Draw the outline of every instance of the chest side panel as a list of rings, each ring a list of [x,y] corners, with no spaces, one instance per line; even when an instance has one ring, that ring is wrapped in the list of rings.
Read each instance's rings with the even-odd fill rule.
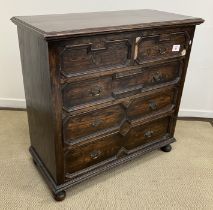
[[[43,163],[46,168],[49,172],[54,180],[57,181],[56,157],[55,152],[55,124],[53,101],[53,97],[51,89],[51,81],[49,68],[48,46],[47,42],[38,37],[31,32],[21,27],[18,27],[19,44],[20,48],[22,68],[24,84],[26,101],[28,118],[30,137],[31,143],[31,148],[37,155]]]

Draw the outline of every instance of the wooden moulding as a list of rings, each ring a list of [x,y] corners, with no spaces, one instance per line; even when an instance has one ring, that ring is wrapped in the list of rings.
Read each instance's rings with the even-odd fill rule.
[[[136,152],[116,160],[103,166],[94,169],[82,175],[68,181],[63,184],[59,185],[57,185],[52,177],[41,160],[32,146],[29,149],[30,152],[37,167],[45,179],[49,187],[54,194],[56,194],[69,188],[79,183],[97,175],[112,168],[125,163],[129,161],[147,153],[165,146],[172,143],[176,141],[174,137],[172,138],[159,140],[159,141],[155,143],[143,148],[143,147]]]

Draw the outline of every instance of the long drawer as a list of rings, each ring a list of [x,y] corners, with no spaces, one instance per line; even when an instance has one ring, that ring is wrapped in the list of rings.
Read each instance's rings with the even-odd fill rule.
[[[112,133],[103,137],[95,139],[91,141],[85,141],[78,144],[72,146],[67,149],[64,156],[65,158],[65,172],[71,174],[89,167],[92,166],[92,168],[97,167],[102,163],[109,162],[120,158],[124,155],[130,154],[138,149],[147,145],[163,139],[170,138],[170,121],[172,120],[170,116],[162,118],[158,119],[146,124],[142,125],[138,124],[132,127],[129,127],[125,134],[125,135],[118,132]]]
[[[147,67],[138,67],[130,70],[117,73],[107,76],[105,76],[94,79],[77,82],[68,83],[62,88],[63,106],[65,110],[69,111],[75,109],[80,109],[81,107],[95,105],[93,104],[101,103],[114,100],[114,99],[128,97],[145,91],[150,88],[160,87],[166,85],[170,83],[174,83],[178,82],[181,75],[182,64],[181,60],[175,60],[167,63],[154,65]]]
[[[172,109],[175,105],[177,93],[176,87],[172,87],[168,88],[165,88],[161,90],[153,92],[150,92],[144,96],[137,96],[130,100],[124,100],[118,103],[99,109],[97,109],[88,113],[82,113],[76,116],[68,115],[64,121],[63,128],[63,135],[64,141],[74,142],[84,140],[104,133],[108,133],[112,132],[116,130],[121,130],[121,134],[124,122],[125,121],[133,122],[144,118],[145,117],[150,116],[156,113],[166,112]]]

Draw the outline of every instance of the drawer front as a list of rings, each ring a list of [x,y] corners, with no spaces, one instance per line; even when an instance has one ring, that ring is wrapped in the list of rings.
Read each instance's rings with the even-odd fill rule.
[[[68,83],[62,88],[63,102],[65,109],[68,109],[73,107],[90,103],[94,103],[98,101],[101,102],[101,101],[109,99],[111,96],[112,88],[111,90],[112,78],[110,77],[103,77],[98,79],[94,79],[86,81],[74,83]]]
[[[65,118],[63,124],[63,135],[64,141],[66,141],[74,143],[84,141],[100,135],[112,132],[118,131],[125,132],[125,124],[126,118],[130,122],[138,121],[145,117],[153,115],[157,113],[168,112],[174,108],[177,94],[177,89],[174,87],[170,88],[165,88],[161,90],[155,91],[155,93],[149,92],[144,96],[138,96],[134,98],[130,99],[124,100],[114,105],[92,111],[88,113],[84,113],[74,116],[70,115]]]
[[[126,109],[127,115],[127,116],[130,121],[139,119],[148,115],[151,115],[157,112],[161,112],[163,111],[172,109],[175,105],[177,93],[177,89],[175,88],[168,88],[170,89],[166,89],[156,92],[157,93],[152,93],[148,95],[143,97],[139,97],[131,100]]]
[[[136,40],[136,49],[135,56],[136,62],[140,64],[146,62],[162,59],[171,58],[171,57],[184,56],[188,47],[189,40],[189,36],[188,33],[184,32],[177,32],[175,33],[169,33],[144,37],[138,37]]]
[[[60,68],[62,73],[66,76],[70,76],[87,72],[87,73],[93,70],[97,70],[103,68],[103,69],[107,68],[111,68],[128,66],[130,62],[132,45],[128,38],[116,37],[109,37],[105,36],[105,37],[90,38],[86,38],[75,43],[76,42],[67,43],[62,47],[60,55]]]
[[[63,105],[66,110],[70,110],[79,106],[89,105],[93,105],[95,103],[101,103],[103,102],[134,95],[140,93],[144,91],[148,88],[165,84],[163,83],[174,82],[180,78],[182,61],[173,61],[165,64],[157,65],[150,67],[141,67],[118,73],[112,75],[90,80],[78,82],[79,83],[67,83],[62,90],[63,96]]]
[[[68,173],[73,173],[80,170],[84,169],[88,167],[96,164],[103,161],[114,157],[119,151],[122,146],[123,142],[122,138],[118,135],[111,135],[113,136],[108,136],[94,141],[92,142],[88,142],[72,146],[72,148],[68,150],[65,154],[65,171]]]
[[[113,106],[112,106],[102,109],[97,110],[86,114],[82,114],[77,116],[72,117],[68,117],[68,118],[64,123],[63,135],[65,140],[71,140],[71,141],[79,138],[83,138],[95,133],[100,133],[100,132],[105,130],[106,131],[114,129],[115,130],[120,124],[123,119],[124,119],[125,115],[124,109],[118,104]]]
[[[164,137],[169,135],[169,129],[170,117],[165,117],[167,118],[160,119],[142,126],[138,125],[130,130],[126,135],[125,138],[125,147],[127,150],[131,150],[145,144],[150,143],[158,139],[160,139]]]
[[[167,63],[156,66],[141,68],[136,69],[132,71],[130,71],[119,73],[114,75],[113,84],[113,96],[116,98],[120,98],[125,97],[139,93],[145,89],[148,88],[165,83],[171,82],[176,80],[179,79],[181,72],[181,62],[179,61],[175,61],[173,62]]]
[[[132,125],[128,130],[125,135],[124,135],[119,132],[91,141],[85,142],[79,143],[81,144],[74,145],[65,152],[65,169],[66,173],[74,173],[81,170],[85,169],[91,166],[96,167],[107,162],[113,161],[119,158],[132,153],[136,151],[147,144],[151,144],[153,142],[160,139],[169,137],[169,125],[170,117],[164,117],[166,118],[159,119],[153,122],[143,125],[138,125],[135,127]]]

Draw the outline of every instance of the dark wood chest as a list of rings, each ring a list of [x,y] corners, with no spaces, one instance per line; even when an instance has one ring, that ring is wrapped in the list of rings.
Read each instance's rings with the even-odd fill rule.
[[[159,148],[167,152],[171,150],[170,143],[174,142],[174,131],[186,73],[196,25],[202,23],[202,19],[151,10],[137,10],[131,11],[35,16],[12,17],[12,21],[17,25],[28,116],[31,144],[30,149],[34,162],[45,178],[57,200],[63,200],[65,196],[65,190],[78,183],[113,167],[146,153]]]

